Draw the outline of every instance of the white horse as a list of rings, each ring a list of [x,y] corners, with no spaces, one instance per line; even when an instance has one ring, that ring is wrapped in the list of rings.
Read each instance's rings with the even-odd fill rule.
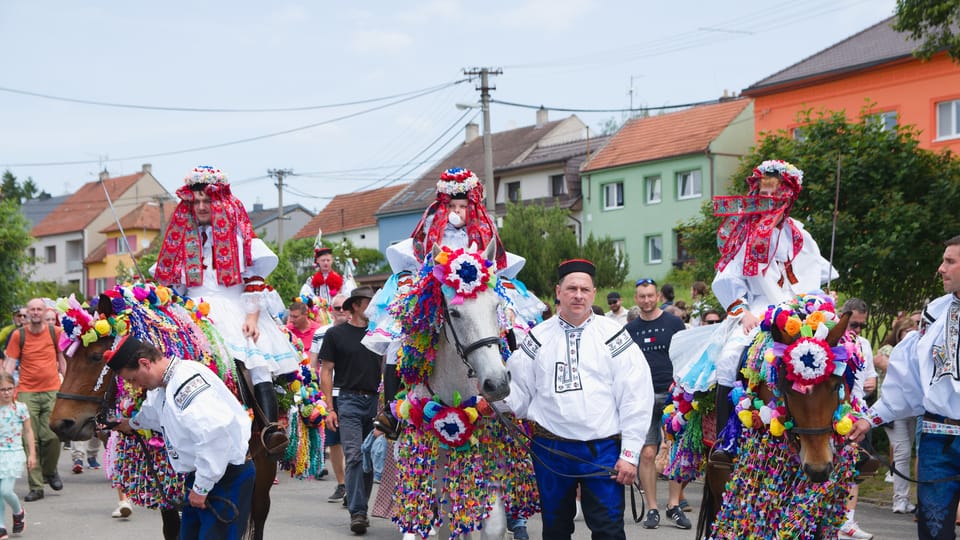
[[[446,523],[438,531],[442,539],[451,536],[450,525],[454,526],[453,537],[477,528],[475,523],[468,528],[452,523],[449,505],[457,502],[448,492],[450,477],[460,471],[455,464],[464,456],[463,452],[474,452],[475,459],[484,464],[485,472],[479,475],[475,465],[469,472],[471,479],[481,479],[489,496],[490,512],[482,524],[482,539],[487,540],[504,538],[507,523],[499,476],[508,466],[502,454],[503,444],[496,448],[488,441],[494,436],[502,442],[504,431],[488,404],[506,398],[510,392],[508,372],[500,352],[502,326],[498,310],[503,299],[492,287],[484,286],[467,298],[450,299],[451,286],[448,279],[442,305],[442,326],[433,330],[440,333],[436,346],[432,369],[427,377],[409,390],[407,401],[429,402],[429,406],[423,409],[425,418],[430,407],[440,411],[435,414],[445,418],[447,407],[476,398],[480,415],[476,420],[477,438],[463,445],[443,444],[443,426],[433,431],[426,428],[427,422],[423,420],[420,427],[415,427],[408,416],[404,434],[398,442],[401,455],[423,454],[425,440],[440,441],[433,478],[425,481],[420,487],[433,493],[445,506],[438,511]],[[416,521],[409,516],[403,516],[404,506],[398,503],[397,520],[404,529],[404,517],[408,525]],[[400,470],[400,490],[414,478]],[[492,242],[481,256],[488,261],[494,258]],[[454,417],[453,425],[447,424],[451,437],[461,425]],[[468,268],[460,273],[467,278],[473,275],[468,261]],[[428,530],[419,526],[415,531],[425,538]],[[435,247],[433,251],[434,262],[442,251]],[[476,255],[475,246],[471,246],[465,254]],[[435,274],[424,279],[438,279]],[[413,531],[408,531],[406,538],[411,538]],[[425,512],[425,508],[419,505],[418,511]]]

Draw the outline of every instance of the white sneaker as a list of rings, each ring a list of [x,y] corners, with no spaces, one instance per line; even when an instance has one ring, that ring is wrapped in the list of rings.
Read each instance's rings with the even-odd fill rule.
[[[119,503],[117,508],[113,512],[111,515],[112,518],[128,518],[132,513],[132,504],[127,500]]]
[[[909,502],[905,502],[901,501],[893,504],[892,511],[899,514],[910,514],[914,513],[916,509],[916,505]]]
[[[847,520],[840,529],[838,535],[838,540],[872,540],[874,536],[873,534],[863,530],[859,526],[855,521]]]
[[[889,483],[893,483],[894,481],[894,477],[892,472],[888,471],[884,479],[884,482]]]
[[[582,521],[583,519],[583,515],[582,510],[581,503],[579,499],[577,499],[576,502],[576,513],[574,519],[574,521]]]

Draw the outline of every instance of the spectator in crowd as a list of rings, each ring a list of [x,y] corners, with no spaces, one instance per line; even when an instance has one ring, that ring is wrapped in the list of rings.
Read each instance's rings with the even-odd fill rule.
[[[640,308],[636,306],[632,306],[628,312],[628,323],[631,322],[639,317],[641,312]]]
[[[61,447],[57,435],[50,429],[49,421],[60,385],[60,376],[66,371],[66,361],[57,344],[62,330],[43,321],[47,306],[42,298],[34,298],[27,303],[28,322],[12,334],[6,348],[5,370],[12,375],[19,365],[19,388],[17,399],[25,404],[30,413],[31,425],[35,427],[38,465],[29,472],[29,491],[23,501],[31,502],[44,498],[43,484],[47,483],[56,492],[64,487],[57,468]]]
[[[667,283],[662,285],[660,289],[659,299],[660,303],[660,309],[666,309],[666,307],[671,305],[674,303],[675,293],[674,288],[672,284]]]
[[[706,300],[707,294],[707,286],[705,282],[700,280],[693,282],[691,289],[690,326],[695,327],[700,326],[703,314],[709,306]]]
[[[313,338],[320,325],[314,321],[309,316],[309,307],[298,297],[288,306],[287,329],[300,340],[304,348],[308,354],[313,342]]]
[[[344,454],[340,441],[339,431],[331,429],[328,424],[325,428],[325,448],[329,455],[329,462],[333,470],[337,485],[334,492],[326,500],[331,503],[343,502],[345,498]],[[346,322],[350,315],[343,307],[346,296],[342,294],[338,294],[331,299],[330,310],[333,320],[331,324],[318,328],[314,334],[310,351],[310,361],[316,373],[320,374],[322,369],[318,357],[326,333],[332,327]],[[332,401],[333,410],[336,410],[339,388],[334,386],[328,401]],[[318,473],[318,478],[323,478],[327,473],[326,468]]]
[[[327,331],[319,355],[321,366],[321,388],[327,402],[328,416],[326,420],[334,430],[339,430],[345,459],[345,479],[346,501],[350,516],[350,530],[356,534],[365,534],[370,524],[367,514],[369,497],[373,487],[373,474],[363,472],[362,443],[373,429],[373,420],[378,411],[382,357],[366,348],[362,343],[367,327],[368,320],[364,313],[373,295],[372,287],[363,286],[353,290],[343,304],[343,308],[350,314],[348,321]],[[334,385],[340,388],[335,409],[332,400]]]
[[[713,309],[709,309],[704,312],[702,316],[702,325],[710,325],[717,324],[723,321],[724,317],[724,314],[717,310]]]
[[[604,315],[615,320],[622,325],[626,325],[628,311],[622,305],[622,301],[620,293],[616,291],[614,291],[607,294],[607,301],[610,311],[606,312]]]
[[[27,311],[25,307],[15,307],[12,312],[12,322],[1,330],[0,331],[0,344],[4,350],[5,349],[10,337],[14,330],[22,327],[27,322]]]
[[[636,478],[636,468],[650,416],[653,397],[649,369],[639,349],[620,324],[590,311],[596,292],[594,284],[595,267],[590,261],[578,259],[562,262],[558,268],[558,314],[533,328],[507,363],[512,376],[511,391],[505,402],[517,416],[528,419],[532,428],[535,473],[541,498],[543,533],[545,539],[569,538],[575,527],[576,487],[580,486],[582,511],[594,538],[625,540],[623,486],[632,484]],[[610,477],[587,476],[580,460],[595,463],[610,471]]]
[[[0,371],[0,408],[3,412],[0,424],[0,485],[0,538],[7,538],[8,536],[4,520],[5,514],[4,503],[10,504],[12,514],[12,534],[23,533],[25,513],[23,506],[14,491],[15,480],[22,476],[24,470],[32,470],[36,465],[36,457],[33,432],[29,412],[25,404],[13,400],[16,387],[12,374]]]
[[[662,422],[663,408],[670,399],[669,389],[673,381],[673,366],[669,354],[669,347],[674,334],[685,329],[683,321],[658,306],[657,283],[651,279],[641,279],[636,282],[634,302],[640,309],[640,317],[627,324],[626,329],[645,357],[651,376],[655,395],[651,410],[651,420],[647,430],[640,458],[640,479],[648,509],[643,524],[644,529],[657,529],[661,523],[657,499],[657,476],[655,461],[658,450],[663,439]],[[692,524],[679,505],[682,488],[681,482],[669,481],[669,499],[665,515],[679,528],[690,529]],[[668,305],[667,309],[676,308]]]

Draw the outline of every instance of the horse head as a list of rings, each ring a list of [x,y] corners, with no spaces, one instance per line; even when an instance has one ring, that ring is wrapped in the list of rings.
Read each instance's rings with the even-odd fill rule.
[[[777,376],[778,386],[787,409],[794,423],[791,433],[799,443],[799,456],[804,473],[812,482],[824,482],[828,480],[833,468],[834,454],[833,438],[835,437],[834,416],[841,404],[841,388],[843,384],[843,377],[834,372],[816,384],[804,385],[793,385],[786,375],[786,369],[782,361],[777,368]],[[845,333],[851,313],[843,314],[824,340],[831,348],[835,348]],[[791,337],[782,334],[776,325],[772,325],[771,331],[775,340],[789,346],[797,340],[797,336]]]
[[[489,402],[501,400],[509,394],[509,373],[500,354],[500,341],[501,326],[497,315],[501,300],[497,292],[488,286],[482,286],[475,294],[458,301],[445,298],[443,332],[445,339],[441,339],[436,355],[436,362],[429,383],[434,392],[449,403],[455,391],[464,397],[480,394]],[[494,259],[496,246],[492,241],[483,252],[482,258],[489,262]],[[476,253],[476,247],[471,244],[466,253]],[[434,258],[441,252],[436,245],[433,252]]]
[[[110,395],[115,389],[115,380],[103,360],[104,353],[111,349],[115,338],[111,335],[106,335],[86,344],[80,343],[68,349],[67,366],[49,422],[51,428],[62,440],[86,440],[94,435],[98,416],[110,405]],[[83,309],[76,306],[66,313],[65,318],[73,316],[70,325],[81,324],[81,328],[92,325],[93,318],[83,322],[76,320],[86,315],[73,310]],[[101,295],[98,305],[98,312],[108,318],[112,313],[111,298]]]

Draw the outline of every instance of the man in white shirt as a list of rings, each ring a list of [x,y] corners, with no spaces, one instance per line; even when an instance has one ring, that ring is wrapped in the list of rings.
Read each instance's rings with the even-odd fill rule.
[[[504,401],[517,416],[530,420],[533,438],[531,448],[541,500],[544,540],[569,539],[574,527],[577,486],[581,491],[582,510],[594,540],[624,540],[624,486],[633,484],[637,476],[637,465],[650,421],[654,395],[649,368],[643,354],[623,327],[613,320],[593,314],[595,266],[589,261],[579,259],[562,262],[559,267],[556,293],[559,303],[557,315],[533,328],[507,362],[512,378],[510,396]]]
[[[607,301],[610,311],[605,312],[605,316],[614,320],[622,325],[626,325],[628,321],[628,310],[622,306],[622,299],[620,293],[616,291],[614,291],[607,294]]]
[[[188,503],[182,510],[181,539],[206,538],[239,539],[245,532],[251,508],[255,471],[253,463],[246,458],[251,430],[251,420],[237,399],[215,373],[200,363],[164,356],[152,345],[128,335],[103,356],[109,367],[126,381],[147,390],[147,396],[138,412],[131,419],[122,419],[115,429],[130,434],[142,428],[163,432],[168,459],[176,472],[187,475]]]

